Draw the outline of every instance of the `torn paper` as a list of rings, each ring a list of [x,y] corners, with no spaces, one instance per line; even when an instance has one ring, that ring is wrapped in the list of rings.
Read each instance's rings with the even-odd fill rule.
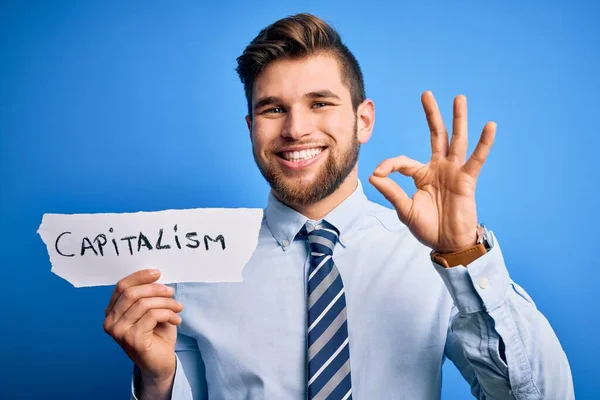
[[[207,208],[205,209],[171,210],[151,212],[100,214],[44,214],[38,233],[46,245],[52,266],[51,271],[77,287],[112,285],[124,277],[138,270],[150,268],[159,269],[162,273],[159,282],[165,283],[186,282],[242,282],[242,269],[250,259],[258,243],[258,237],[263,215],[263,209],[239,209]]]

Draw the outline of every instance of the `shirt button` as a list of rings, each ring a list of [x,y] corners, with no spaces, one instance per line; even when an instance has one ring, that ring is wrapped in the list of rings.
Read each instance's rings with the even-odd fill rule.
[[[342,235],[339,239],[340,243],[344,244],[345,246],[346,242],[346,238],[343,236]]]
[[[484,277],[479,280],[479,287],[482,289],[486,289],[488,286],[489,285],[489,281],[487,277]]]
[[[290,241],[288,240],[284,240],[284,241],[283,243],[284,247],[288,247],[290,245]]]

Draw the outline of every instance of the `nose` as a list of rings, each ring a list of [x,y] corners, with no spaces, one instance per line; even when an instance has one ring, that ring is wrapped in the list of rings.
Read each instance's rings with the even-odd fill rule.
[[[281,136],[290,139],[297,140],[314,132],[314,123],[309,113],[304,112],[299,108],[290,108],[287,113]]]

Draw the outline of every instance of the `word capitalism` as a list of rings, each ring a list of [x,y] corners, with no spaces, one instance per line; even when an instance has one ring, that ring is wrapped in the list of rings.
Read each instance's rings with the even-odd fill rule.
[[[139,253],[143,247],[148,250],[164,250],[172,248],[171,244],[163,243],[163,229],[161,228],[158,233],[158,238],[153,246],[148,236],[141,232],[136,236],[126,236],[119,239],[111,238],[112,246],[108,246],[112,254],[114,247],[114,252],[118,257],[121,253],[119,246],[119,242],[123,247],[125,242],[127,242],[127,247],[130,255],[133,255],[136,247]],[[110,242],[106,235],[100,232],[92,241],[87,237],[82,238],[81,243],[80,256],[93,253],[97,256],[104,256],[105,252],[105,246]],[[201,243],[196,232],[189,232],[185,234],[186,247],[193,249],[199,248]],[[222,251],[226,249],[225,238],[220,234],[214,239],[207,235],[204,235],[203,240],[205,249],[209,251],[209,242],[220,242]],[[55,249],[61,256],[68,257],[73,257],[76,253],[70,253],[63,250],[61,252],[60,241],[66,235],[71,235],[71,232],[62,232],[57,238],[55,244]],[[177,225],[173,227],[175,247],[182,250],[182,246],[177,231]],[[108,230],[112,235],[113,229],[112,227]]]

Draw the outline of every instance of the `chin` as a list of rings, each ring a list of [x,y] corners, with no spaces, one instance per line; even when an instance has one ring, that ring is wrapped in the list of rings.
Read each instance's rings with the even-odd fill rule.
[[[299,173],[297,174],[290,174],[292,175],[284,174],[279,174],[280,181],[286,185],[292,188],[300,186],[312,186],[316,184],[318,180],[317,178],[317,174],[313,173]]]
[[[276,187],[277,191],[283,195],[287,197],[297,198],[310,197],[311,192],[315,191],[315,180],[307,177],[293,178],[285,177],[281,177],[276,184],[271,186]]]
[[[269,184],[275,196],[284,203],[293,207],[304,207],[319,202],[333,193],[338,189],[350,174],[356,165],[360,143],[356,142],[346,153],[335,158],[330,154],[307,168],[295,169],[284,168],[277,163],[266,159],[261,163],[257,162],[260,172]]]

